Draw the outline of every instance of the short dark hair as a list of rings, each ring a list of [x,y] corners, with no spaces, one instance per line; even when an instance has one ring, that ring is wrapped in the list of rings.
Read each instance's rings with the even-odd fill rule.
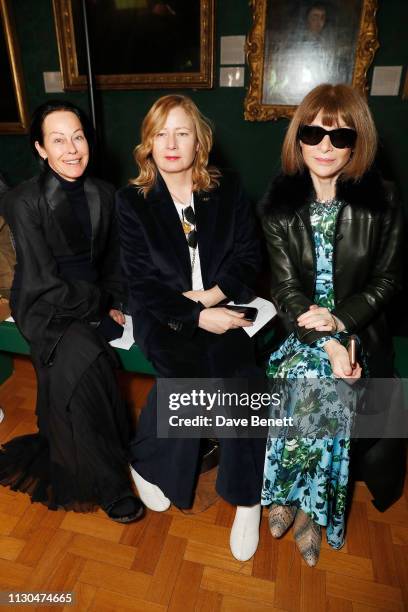
[[[314,2],[306,8],[306,16],[308,16],[312,10],[320,10],[325,11],[326,15],[329,9],[329,5],[327,2],[321,1],[323,2]]]
[[[77,116],[82,126],[86,140],[87,140],[91,159],[95,146],[95,135],[93,127],[88,117],[82,109],[69,101],[55,99],[45,102],[36,108],[32,115],[29,133],[30,145],[34,154],[43,166],[44,162],[38,153],[34,143],[38,141],[42,147],[44,143],[43,125],[46,117],[50,114],[57,111],[66,111],[71,112]]]

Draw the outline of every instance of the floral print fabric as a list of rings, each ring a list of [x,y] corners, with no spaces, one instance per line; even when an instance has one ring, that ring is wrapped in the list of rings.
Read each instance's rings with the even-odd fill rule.
[[[327,542],[334,548],[340,548],[344,543],[345,512],[349,472],[350,441],[349,434],[355,408],[356,394],[350,386],[343,382],[342,393],[339,393],[339,382],[334,379],[329,360],[323,346],[328,338],[323,338],[311,345],[302,344],[293,332],[270,357],[267,375],[276,378],[281,391],[281,396],[288,416],[295,416],[298,429],[287,428],[279,431],[278,435],[270,433],[267,441],[262,499],[262,504],[296,505],[309,515],[317,523],[326,527]],[[315,303],[331,310],[334,306],[332,261],[333,257],[333,241],[337,216],[342,203],[334,200],[329,203],[312,202],[310,206],[310,215],[313,232],[316,266]],[[330,418],[326,417],[324,406],[330,406]],[[345,334],[336,334],[340,342]]]

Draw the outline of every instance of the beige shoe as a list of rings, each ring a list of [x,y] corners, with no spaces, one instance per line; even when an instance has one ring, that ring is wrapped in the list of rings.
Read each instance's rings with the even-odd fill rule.
[[[303,558],[309,567],[314,567],[317,563],[319,558],[321,543],[321,527],[312,520],[309,516],[299,509],[297,512],[293,527],[295,542]]]
[[[294,521],[297,509],[295,506],[283,505],[272,504],[269,514],[269,525],[270,531],[273,537],[278,538],[284,535],[284,534]]]

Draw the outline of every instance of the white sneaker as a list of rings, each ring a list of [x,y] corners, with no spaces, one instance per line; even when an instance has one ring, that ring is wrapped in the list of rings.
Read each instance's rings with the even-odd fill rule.
[[[261,505],[257,504],[253,506],[237,506],[236,513],[230,536],[230,548],[233,555],[238,561],[247,561],[254,555],[257,549],[259,540],[259,529],[261,514]]]
[[[132,466],[130,466],[131,474],[137,488],[141,500],[142,500],[146,507],[157,512],[162,512],[168,509],[171,504],[170,500],[166,497],[159,487],[145,480],[140,474],[136,472]]]
[[[0,424],[4,419],[5,415],[3,410],[2,409],[1,407],[0,410]]]

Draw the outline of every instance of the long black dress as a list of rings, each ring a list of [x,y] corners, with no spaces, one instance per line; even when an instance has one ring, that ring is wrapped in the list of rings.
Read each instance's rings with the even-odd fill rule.
[[[132,495],[125,449],[128,439],[128,422],[124,404],[120,397],[115,375],[116,357],[105,336],[114,337],[116,325],[107,313],[121,297],[118,264],[118,250],[113,212],[113,188],[103,181],[88,178],[69,183],[49,170],[46,174],[27,181],[7,194],[4,208],[16,244],[17,262],[11,297],[12,313],[18,327],[29,343],[38,381],[37,412],[39,433],[16,438],[5,444],[0,455],[0,483],[30,494],[32,501],[42,502],[51,509],[61,508],[86,511],[98,505],[107,506],[124,497]]]

